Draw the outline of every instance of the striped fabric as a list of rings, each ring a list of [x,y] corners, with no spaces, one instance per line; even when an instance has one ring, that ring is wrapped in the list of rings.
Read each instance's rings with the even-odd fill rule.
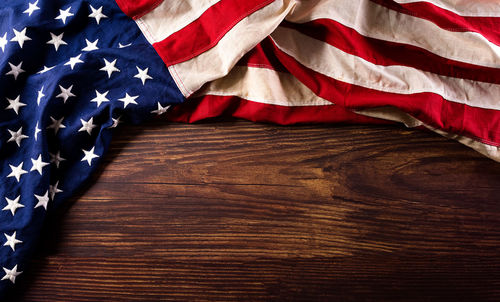
[[[302,122],[350,122],[373,123],[385,121],[401,122],[411,127],[421,126],[456,140],[500,162],[500,1],[488,0],[465,1],[461,0],[311,0],[307,1],[289,0],[186,0],[182,1],[116,0],[122,10],[136,21],[142,32],[161,57],[182,93],[191,99],[186,105],[172,111],[171,119],[193,121],[226,113],[256,121],[268,121],[284,124]]]

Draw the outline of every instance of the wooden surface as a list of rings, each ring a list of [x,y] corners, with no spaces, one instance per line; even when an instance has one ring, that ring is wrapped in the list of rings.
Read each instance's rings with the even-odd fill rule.
[[[220,301],[500,301],[500,165],[455,142],[430,133],[388,126],[309,126],[283,127],[239,121],[210,122],[195,125],[171,124],[157,120],[140,127],[126,126],[118,131],[100,171],[89,188],[73,199],[71,207],[46,228],[42,243],[30,268],[24,275],[12,301]]]

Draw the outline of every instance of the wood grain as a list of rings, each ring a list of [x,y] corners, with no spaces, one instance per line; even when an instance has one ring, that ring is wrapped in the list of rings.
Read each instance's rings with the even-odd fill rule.
[[[240,121],[216,121],[193,125],[171,124],[156,120],[140,127],[126,126],[118,132],[101,168],[89,188],[73,199],[64,215],[58,213],[47,227],[37,254],[13,296],[11,301],[298,301],[500,301],[500,165],[456,143],[430,133],[388,126],[302,126],[284,127]]]

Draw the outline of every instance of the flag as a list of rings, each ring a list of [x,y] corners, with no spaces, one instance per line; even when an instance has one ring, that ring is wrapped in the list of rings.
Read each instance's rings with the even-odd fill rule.
[[[139,123],[160,114],[173,121],[193,122],[209,117],[228,115],[259,121],[283,124],[325,122],[384,123],[400,122],[410,127],[426,128],[456,140],[498,161],[500,138],[499,126],[500,64],[500,2],[491,1],[333,0],[245,0],[187,0],[179,1],[133,0],[62,1],[52,0],[6,0],[0,6],[0,200],[0,297],[20,278],[32,253],[45,218],[87,180],[104,154],[116,127],[121,123]]]
[[[452,138],[494,159],[499,161],[500,124],[499,120],[500,64],[500,1],[480,1],[338,0],[282,1],[252,0],[243,2],[232,0],[208,1],[140,1],[116,0],[123,11],[133,19],[164,61],[183,95],[197,99],[205,107],[224,103],[240,116],[259,121],[261,108],[264,115],[261,119],[284,123],[307,120],[313,110],[322,118],[324,113],[331,118],[336,113],[342,115],[334,121],[360,119],[360,115],[401,122],[411,127],[423,127]],[[243,109],[237,111],[233,99],[242,104]],[[243,57],[253,51],[251,60]]]

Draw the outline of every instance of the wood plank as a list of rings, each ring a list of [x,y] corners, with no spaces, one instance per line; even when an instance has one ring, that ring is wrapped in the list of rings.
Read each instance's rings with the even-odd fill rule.
[[[387,126],[301,126],[285,127],[241,121],[217,121],[191,125],[166,123],[156,120],[139,127],[126,126],[119,130],[100,170],[90,187],[70,201],[71,206],[64,215],[57,215],[47,227],[39,250],[12,299],[23,301],[136,301],[182,300],[189,301],[291,300],[342,301],[500,301],[500,165],[457,143],[426,132]]]

